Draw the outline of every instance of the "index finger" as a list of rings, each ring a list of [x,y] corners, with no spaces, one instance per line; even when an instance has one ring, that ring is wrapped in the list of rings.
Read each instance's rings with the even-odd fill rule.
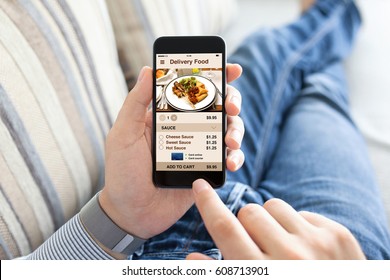
[[[225,206],[216,193],[206,181],[200,179],[193,182],[193,190],[195,198],[195,203],[201,215],[207,229],[225,259],[252,259],[263,258],[263,255],[258,247],[254,242],[238,220],[229,209]]]
[[[227,64],[226,70],[227,74],[227,82],[229,83],[237,79],[241,76],[242,72],[242,67],[238,64]]]

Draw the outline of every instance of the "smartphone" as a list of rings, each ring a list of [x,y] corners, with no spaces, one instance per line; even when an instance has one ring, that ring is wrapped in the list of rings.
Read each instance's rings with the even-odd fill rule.
[[[153,94],[153,179],[156,186],[163,188],[190,188],[196,179],[202,178],[209,182],[212,187],[217,188],[223,185],[225,180],[225,169],[226,149],[224,140],[225,136],[226,120],[224,107],[226,84],[226,46],[224,40],[217,36],[183,36],[179,37],[160,37],[154,42],[153,53],[153,67],[154,71]]]

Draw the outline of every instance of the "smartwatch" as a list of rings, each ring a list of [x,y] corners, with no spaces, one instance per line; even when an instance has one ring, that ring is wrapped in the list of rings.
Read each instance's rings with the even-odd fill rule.
[[[132,255],[146,240],[140,238],[130,234],[122,229],[111,220],[100,206],[99,199],[99,192],[80,210],[80,217],[81,221],[89,234],[98,242],[110,250],[116,253],[120,253],[126,255]]]

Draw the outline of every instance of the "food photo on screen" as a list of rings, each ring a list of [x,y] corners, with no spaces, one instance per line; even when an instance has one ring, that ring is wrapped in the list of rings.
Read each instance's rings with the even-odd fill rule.
[[[156,69],[156,111],[162,112],[167,111],[178,111],[185,112],[206,111],[215,112],[222,111],[222,95],[221,91],[222,79],[222,68],[186,68],[182,69]]]

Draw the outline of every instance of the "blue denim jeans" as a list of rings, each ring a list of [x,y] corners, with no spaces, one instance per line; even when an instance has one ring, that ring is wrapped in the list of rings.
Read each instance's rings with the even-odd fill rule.
[[[390,259],[390,238],[384,211],[363,138],[350,116],[346,84],[341,61],[348,54],[361,21],[359,13],[353,1],[329,0],[319,0],[314,7],[304,14],[295,22],[282,28],[258,31],[244,41],[242,46],[230,58],[230,62],[242,65],[244,71],[242,77],[233,84],[242,93],[243,103],[241,116],[247,128],[242,147],[247,159],[241,170],[235,173],[228,173],[227,184],[217,192],[225,204],[235,213],[248,202],[261,204],[273,197],[281,198],[299,211],[304,210],[320,213],[346,226],[355,235],[368,259]],[[165,232],[151,239],[130,258],[135,259],[181,259],[191,252],[202,252],[214,258],[221,258],[220,253],[208,233],[196,208],[192,207],[175,225]]]

